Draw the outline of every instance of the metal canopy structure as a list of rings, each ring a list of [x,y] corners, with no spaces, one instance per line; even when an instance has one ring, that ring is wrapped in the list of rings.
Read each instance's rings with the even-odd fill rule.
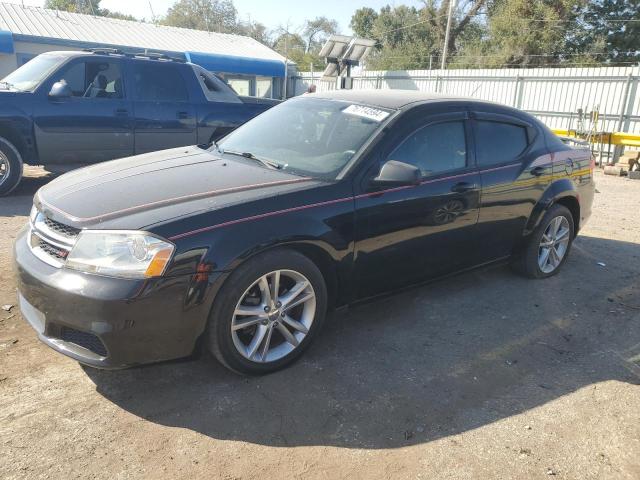
[[[327,41],[320,52],[320,56],[324,58],[327,65],[323,73],[323,80],[337,78],[340,83],[339,88],[350,88],[348,79],[350,79],[352,66],[357,66],[370,52],[377,43],[373,40],[341,35],[332,35]]]

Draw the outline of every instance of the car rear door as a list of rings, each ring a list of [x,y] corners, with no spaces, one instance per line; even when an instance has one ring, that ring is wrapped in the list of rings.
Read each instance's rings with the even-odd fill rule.
[[[197,127],[195,106],[191,103],[188,86],[181,69],[188,66],[168,61],[138,59],[130,62],[131,81],[135,98],[135,153],[138,154],[181,146],[193,145],[197,143]]]
[[[40,99],[35,104],[33,116],[36,139],[41,163],[47,165],[77,163],[93,163],[133,155],[133,132],[132,103],[128,97],[128,86],[124,82],[122,60],[116,57],[112,58],[84,55],[63,65],[39,90]],[[50,98],[48,94],[53,84],[62,80],[66,81],[72,92],[72,96],[67,98]]]
[[[362,298],[438,276],[467,267],[471,257],[470,252],[475,246],[475,229],[478,217],[480,180],[474,163],[473,152],[469,149],[471,132],[467,112],[461,111],[430,115],[417,110],[410,119],[396,121],[397,132],[375,158],[373,167],[365,177],[355,200],[356,224],[355,265],[358,282],[357,296]],[[377,175],[380,165],[389,160],[401,161],[418,167],[422,174],[422,181],[418,186],[378,189],[372,188],[371,179]]]
[[[542,134],[534,124],[518,117],[493,111],[475,111],[471,112],[477,163],[482,186],[478,227],[478,238],[482,248],[476,252],[480,255],[476,263],[495,260],[511,255],[522,236],[529,218],[533,209],[552,180],[552,162]]]

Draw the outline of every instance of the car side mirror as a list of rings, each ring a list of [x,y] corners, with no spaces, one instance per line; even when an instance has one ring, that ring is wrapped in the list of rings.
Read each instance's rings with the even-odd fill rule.
[[[421,174],[419,169],[412,165],[403,162],[392,160],[388,160],[382,167],[378,176],[373,179],[372,183],[376,185],[387,186],[393,186],[418,185],[421,180]]]
[[[54,83],[49,93],[49,97],[55,99],[60,99],[69,98],[72,96],[72,92],[70,88],[66,82],[64,80]]]

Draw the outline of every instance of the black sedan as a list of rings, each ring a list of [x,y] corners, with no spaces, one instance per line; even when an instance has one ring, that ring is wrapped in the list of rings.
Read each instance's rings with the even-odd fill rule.
[[[226,366],[240,373],[260,374],[279,369],[297,358],[319,333],[327,311],[410,285],[495,262],[508,261],[520,272],[535,279],[555,274],[566,260],[574,237],[588,218],[594,193],[593,164],[589,151],[570,148],[532,116],[512,108],[484,102],[401,91],[338,91],[294,98],[256,117],[215,145],[167,150],[89,167],[59,177],[36,193],[30,220],[14,243],[21,311],[47,345],[85,364],[103,368],[117,368],[187,356],[201,343]]]

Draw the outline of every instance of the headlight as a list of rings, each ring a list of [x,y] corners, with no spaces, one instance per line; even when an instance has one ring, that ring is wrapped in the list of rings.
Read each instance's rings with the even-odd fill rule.
[[[66,267],[82,271],[112,276],[130,278],[146,278],[160,276],[164,273],[174,251],[174,245],[168,242],[147,233],[139,232],[96,231],[84,230],[80,234],[66,261]]]

